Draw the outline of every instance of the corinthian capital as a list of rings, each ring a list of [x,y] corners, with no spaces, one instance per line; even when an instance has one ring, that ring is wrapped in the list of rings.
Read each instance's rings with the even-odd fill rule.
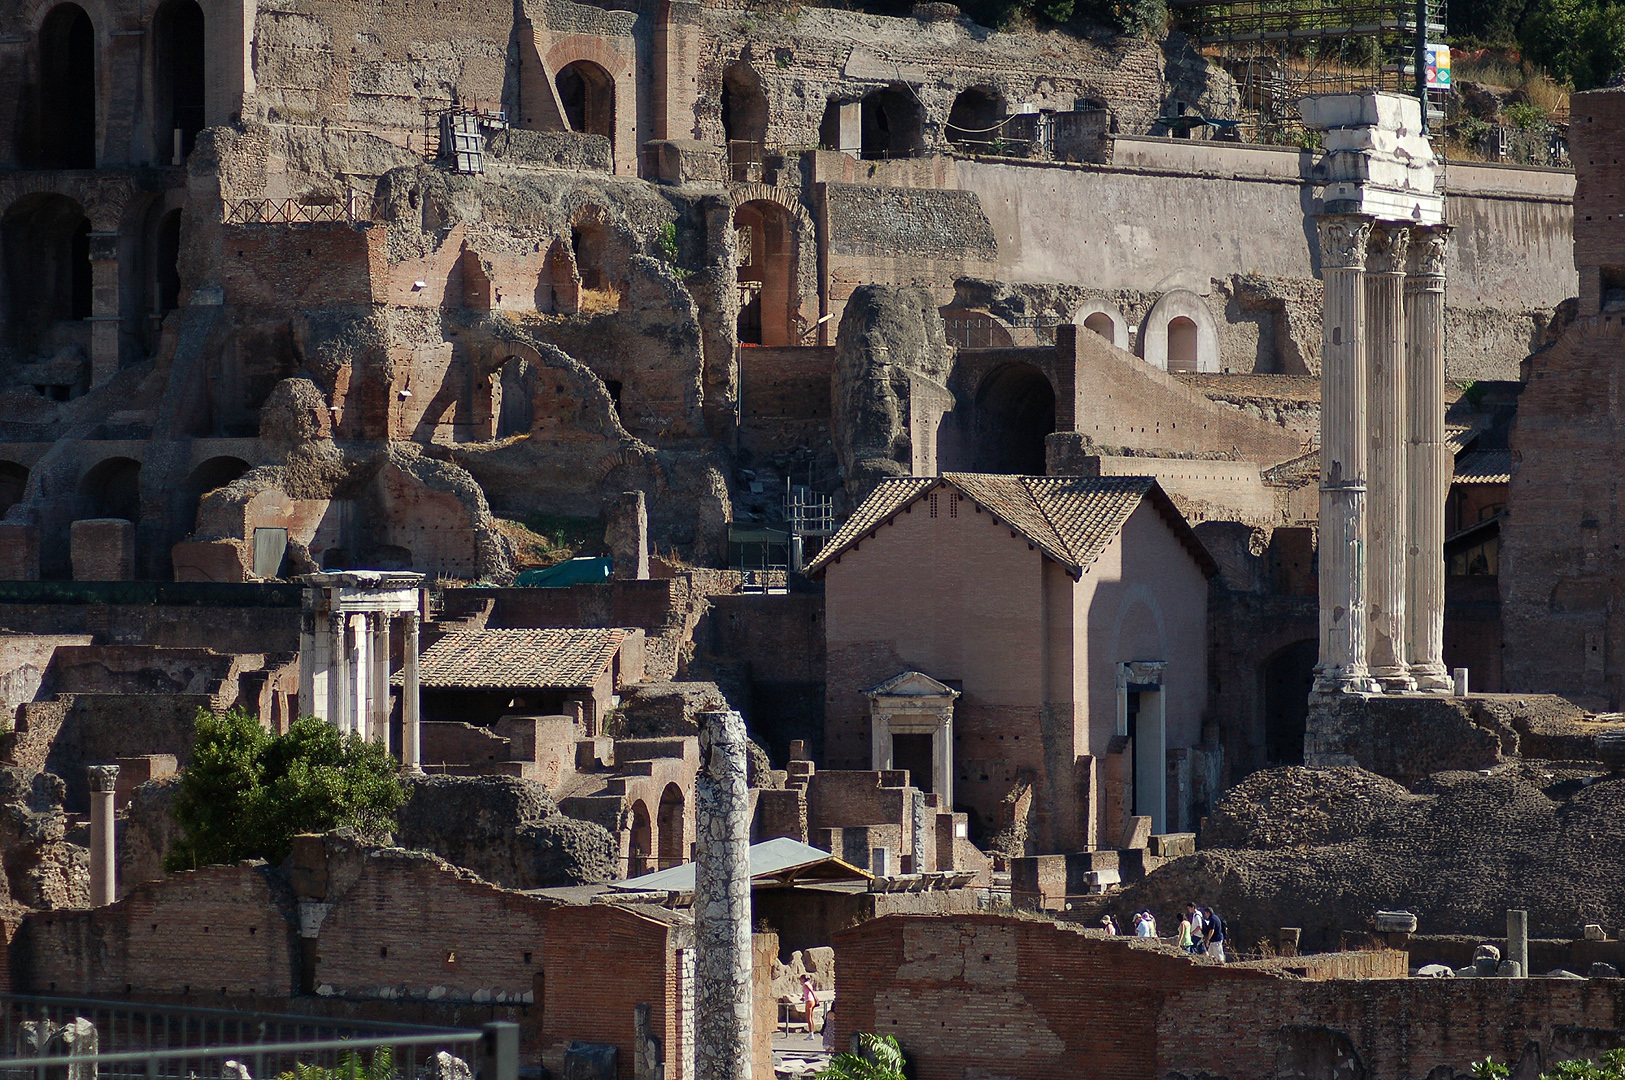
[[[1365,266],[1367,247],[1373,228],[1373,219],[1357,215],[1322,215],[1317,219],[1322,265],[1323,269],[1361,269]]]
[[[1387,225],[1377,225],[1372,230],[1368,248],[1367,267],[1368,272],[1379,274],[1404,274],[1407,266],[1407,251],[1410,240],[1410,230],[1407,226]]]
[[[1409,272],[1413,275],[1439,277],[1444,277],[1449,226],[1437,225],[1412,229],[1413,241],[1411,245]]]

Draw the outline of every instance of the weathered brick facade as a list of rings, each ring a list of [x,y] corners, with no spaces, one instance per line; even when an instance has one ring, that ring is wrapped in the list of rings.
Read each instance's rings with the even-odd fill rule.
[[[921,1080],[959,1080],[968,1075],[1145,1080],[1175,1076],[1257,1080],[1285,1075],[1332,1075],[1353,1060],[1353,1075],[1390,1078],[1423,1077],[1440,1065],[1463,1071],[1487,1054],[1516,1063],[1529,1052],[1535,1066],[1617,1045],[1625,1036],[1625,988],[1616,981],[1407,980],[1403,952],[1372,952],[1222,966],[1169,949],[1039,920],[982,915],[947,917],[888,917],[844,931],[834,941],[841,965],[841,1007],[835,1012],[838,1044],[857,1031],[896,1036]]]

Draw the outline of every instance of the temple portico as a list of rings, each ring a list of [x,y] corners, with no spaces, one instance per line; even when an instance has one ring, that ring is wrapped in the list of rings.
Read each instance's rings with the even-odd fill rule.
[[[392,619],[403,620],[402,741],[397,749],[404,768],[419,768],[419,635],[423,606],[423,574],[381,571],[344,571],[308,575],[300,579],[306,586],[300,637],[300,711],[329,721],[342,732],[388,745],[390,728],[390,633]]]

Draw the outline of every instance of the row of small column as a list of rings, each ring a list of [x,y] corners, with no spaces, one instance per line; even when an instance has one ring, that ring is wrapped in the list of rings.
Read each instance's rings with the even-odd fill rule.
[[[402,737],[399,756],[404,769],[421,770],[419,656],[421,622],[420,575],[341,572],[307,576],[300,645],[300,710],[330,722],[342,732],[389,746],[390,722],[390,636],[392,619],[402,619],[404,634],[402,677]]]
[[[1358,214],[1326,214],[1317,219],[1325,286],[1321,418],[1320,597],[1320,655],[1315,684],[1316,692],[1450,691],[1451,683],[1443,661],[1444,571],[1444,510],[1453,464],[1444,437],[1444,258],[1449,227],[1384,221]]]

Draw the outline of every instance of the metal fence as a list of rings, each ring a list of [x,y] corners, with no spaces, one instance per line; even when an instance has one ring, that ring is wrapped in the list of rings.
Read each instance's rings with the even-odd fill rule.
[[[442,1029],[304,1016],[240,1012],[82,999],[0,995],[0,1074],[6,1080],[191,1080],[220,1077],[234,1080],[452,1080],[440,1051],[467,1062],[476,1080],[517,1080],[519,1025],[493,1022],[478,1030]]]
[[[273,199],[269,198],[224,200],[224,223],[229,225],[323,223],[354,223],[371,218],[370,206],[363,208],[363,202],[368,202],[351,190],[345,199],[328,203],[307,203],[294,199]]]

